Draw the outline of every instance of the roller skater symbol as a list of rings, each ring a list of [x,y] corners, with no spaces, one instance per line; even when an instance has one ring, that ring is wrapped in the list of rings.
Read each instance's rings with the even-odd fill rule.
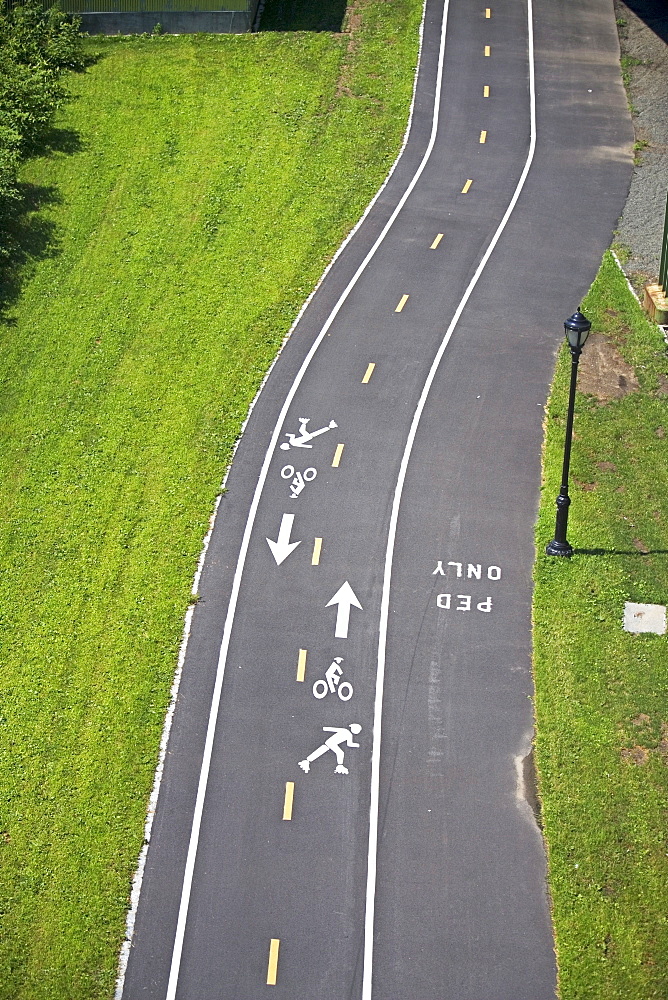
[[[307,448],[312,448],[313,446],[310,442],[315,438],[338,426],[334,420],[331,420],[328,425],[310,433],[306,428],[311,418],[299,418],[299,431],[297,434],[286,432],[287,441],[280,444],[281,450],[288,450],[292,447]]]
[[[311,763],[330,750],[335,754],[337,761],[335,773],[348,775],[349,771],[344,765],[344,752],[342,745],[354,748],[360,747],[359,743],[354,742],[353,737],[361,732],[361,725],[354,723],[347,728],[340,727],[323,727],[323,732],[331,732],[333,735],[326,739],[325,742],[298,764],[305,773],[309,772]]]

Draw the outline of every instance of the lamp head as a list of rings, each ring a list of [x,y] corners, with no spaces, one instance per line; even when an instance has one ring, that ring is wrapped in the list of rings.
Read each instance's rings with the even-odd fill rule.
[[[591,329],[591,322],[578,310],[564,322],[565,334],[571,350],[580,351],[584,345]]]

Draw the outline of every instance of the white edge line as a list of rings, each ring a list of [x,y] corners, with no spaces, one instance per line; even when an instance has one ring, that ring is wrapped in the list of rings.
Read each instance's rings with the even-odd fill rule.
[[[625,280],[629,290],[638,303],[641,304],[641,300],[633,287],[625,270],[618,256],[614,250],[610,249],[611,256],[612,256]]]
[[[413,119],[422,50],[427,0],[424,0],[421,21],[418,34],[418,53],[411,100],[406,128],[400,149],[385,179],[359,219],[342,242],[311,292],[304,302],[270,365],[250,406],[246,417],[242,424],[209,521],[209,529],[205,535],[191,591],[193,595],[197,594],[200,578],[219,507],[235,454],[254,408],[276,363],[314,296],[342,253],[361,227],[393,176],[409,140]],[[130,905],[126,919],[125,937],[120,950],[114,1000],[122,1000],[126,974],[155,812],[161,784],[168,744],[183,669],[194,609],[191,605],[186,613],[181,644],[160,743],[158,759],[145,822],[144,838],[131,888]],[[370,254],[362,265],[366,267]],[[352,280],[357,280],[357,273]]]
[[[364,954],[362,1000],[371,1000],[372,992],[376,877],[378,832],[380,757],[384,679],[390,590],[394,549],[399,511],[408,464],[420,419],[429,393],[444,353],[463,311],[516,205],[530,169],[536,147],[536,125],[533,20],[532,0],[527,0],[530,108],[531,133],[528,156],[511,201],[455,312],[432,364],[414,414],[400,466],[391,512],[386,553],[379,626],[378,665],[374,708],[373,741],[371,765],[371,793],[364,940]]]

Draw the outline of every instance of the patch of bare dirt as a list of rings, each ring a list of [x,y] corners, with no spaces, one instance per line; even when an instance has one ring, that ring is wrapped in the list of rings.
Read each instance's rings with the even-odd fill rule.
[[[619,353],[611,340],[603,334],[593,333],[588,337],[586,349],[582,354],[579,364],[578,386],[581,392],[593,396],[602,403],[622,398],[629,393],[639,389],[639,385],[634,369]]]
[[[629,749],[621,749],[621,758],[626,761],[632,762],[638,766],[644,765],[648,762],[650,753],[647,748],[639,746],[635,746]]]
[[[607,472],[616,472],[617,468],[615,464],[609,461],[602,461],[596,463],[598,468],[602,471]]]
[[[337,99],[342,96],[355,97],[350,87],[352,68],[352,61],[357,48],[359,31],[362,21],[362,9],[366,0],[355,0],[347,7],[343,34],[348,36],[348,43],[346,49],[346,57],[341,68],[335,92]]]
[[[668,764],[668,723],[662,722],[661,728],[662,738],[657,747],[657,750],[661,755],[665,763]]]
[[[651,719],[648,715],[644,713],[640,713],[637,717],[632,720],[632,725],[639,727],[645,727],[651,725]]]

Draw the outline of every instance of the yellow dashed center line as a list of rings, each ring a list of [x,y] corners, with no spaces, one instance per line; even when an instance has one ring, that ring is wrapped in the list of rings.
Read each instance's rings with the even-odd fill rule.
[[[300,649],[299,651],[296,680],[299,682],[303,682],[305,678],[305,674],[307,654],[307,649]]]
[[[491,10],[490,8],[486,8],[485,11],[485,17],[489,19],[490,17],[491,19]]]
[[[461,193],[464,194],[468,192],[473,182],[473,180],[468,178],[463,188]]]
[[[362,384],[365,384],[369,382],[375,368],[375,363],[369,363],[364,376],[362,380]]]
[[[490,57],[491,55],[491,47],[490,45],[486,45],[484,51],[485,58],[486,57]]]
[[[316,537],[314,541],[314,545],[312,557],[312,565],[315,566],[319,565],[321,551],[322,545],[322,537]]]
[[[490,95],[490,89],[489,85],[485,85],[483,88],[483,97],[488,98]]]
[[[397,313],[401,312],[409,298],[409,294],[404,294],[398,304],[395,310]]]
[[[486,143],[487,134],[487,130],[482,130],[480,133],[480,137],[479,142],[482,144]]]
[[[332,468],[338,468],[340,463],[344,447],[344,443],[339,443],[336,448],[332,462]]]
[[[436,249],[439,245],[444,235],[443,233],[439,233],[435,238],[432,244],[431,243],[430,249]]]
[[[277,979],[277,973],[278,959],[280,943],[280,939],[271,939],[270,944],[267,977],[266,981],[268,985],[276,985]]]
[[[288,781],[285,786],[285,791],[283,815],[283,821],[288,820],[289,822],[292,818],[292,814],[294,794],[294,782]]]

